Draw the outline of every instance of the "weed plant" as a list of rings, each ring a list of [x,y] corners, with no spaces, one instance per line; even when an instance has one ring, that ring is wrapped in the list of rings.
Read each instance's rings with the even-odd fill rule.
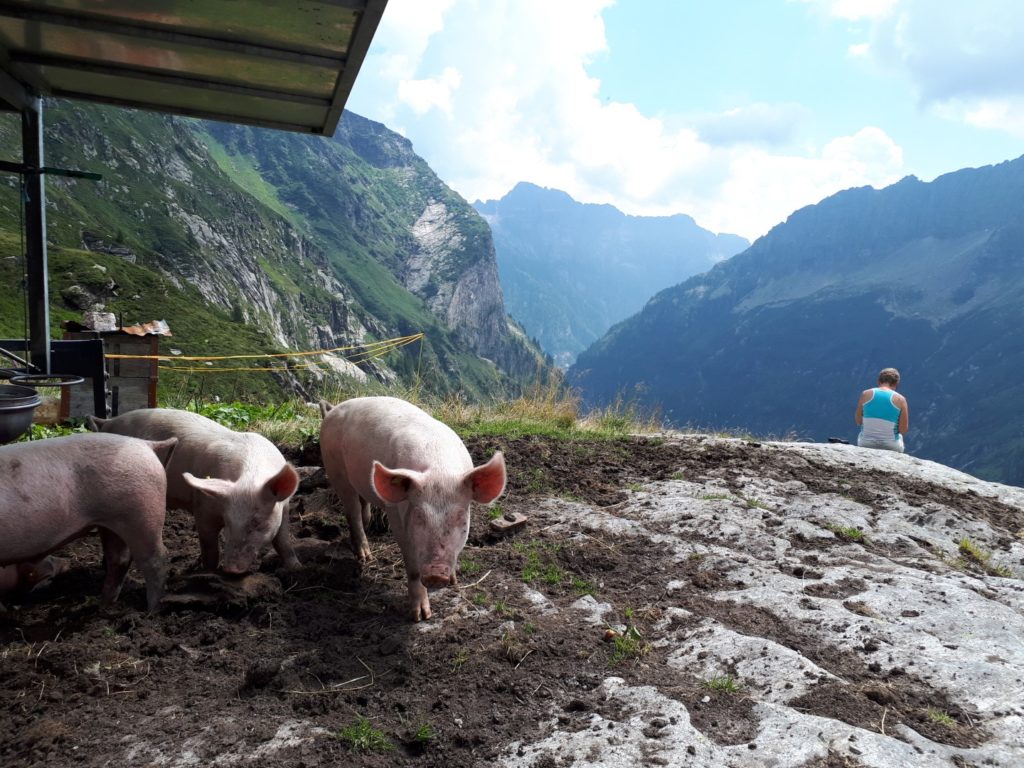
[[[355,723],[338,731],[337,738],[348,746],[353,752],[368,753],[375,752],[378,753],[394,751],[394,745],[384,732],[374,728],[366,717],[359,715]]]
[[[731,676],[726,675],[712,678],[704,682],[705,687],[713,691],[734,694],[738,693],[742,690],[742,686],[736,679]]]

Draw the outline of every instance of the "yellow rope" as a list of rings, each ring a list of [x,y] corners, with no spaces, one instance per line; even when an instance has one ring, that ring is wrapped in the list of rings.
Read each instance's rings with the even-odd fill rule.
[[[342,358],[353,364],[380,358],[389,352],[425,338],[423,332],[413,335],[362,345],[310,352],[258,355],[217,356],[201,357],[134,356],[126,355],[108,355],[106,357],[124,359],[157,359],[163,362],[190,361],[207,361],[233,359],[270,358],[323,354],[346,349],[362,349],[359,353]],[[332,368],[328,362],[265,367],[234,367],[230,368],[206,367],[184,367],[176,365],[158,365],[158,369],[166,371],[215,373],[226,372],[283,372],[291,370],[315,368],[325,370]]]
[[[104,355],[108,359],[158,360],[163,361],[177,360],[184,361],[206,361],[248,359],[257,359],[311,356],[360,349],[374,351],[378,348],[383,347],[389,349],[418,341],[424,337],[424,333],[418,333],[413,335],[364,344],[309,351],[277,353],[268,353],[240,355],[205,356],[134,355],[116,354]]]

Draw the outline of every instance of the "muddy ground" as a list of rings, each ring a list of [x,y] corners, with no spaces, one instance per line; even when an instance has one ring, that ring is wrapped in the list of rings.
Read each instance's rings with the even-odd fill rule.
[[[715,744],[746,744],[755,751],[758,722],[751,697],[723,681],[719,687],[666,663],[661,633],[683,638],[709,616],[737,633],[766,638],[802,654],[849,684],[840,695],[826,679],[795,698],[791,706],[879,733],[902,724],[939,743],[972,748],[988,737],[975,712],[907,670],[884,669],[872,660],[870,646],[859,652],[824,647],[803,628],[761,608],[710,598],[716,592],[744,586],[701,558],[679,559],[645,538],[596,532],[567,536],[544,499],[577,500],[611,514],[636,515],[624,502],[642,482],[675,479],[770,477],[781,483],[796,479],[815,490],[870,498],[877,486],[908,499],[935,492],[910,480],[879,476],[876,486],[845,475],[842,469],[782,461],[753,442],[729,441],[709,447],[698,442],[637,438],[608,442],[554,442],[538,438],[490,439],[469,444],[478,464],[499,447],[506,452],[511,483],[496,512],[529,515],[526,528],[500,537],[491,533],[487,509],[476,508],[469,542],[461,557],[460,586],[433,593],[434,618],[418,625],[406,618],[404,573],[396,545],[385,530],[370,533],[375,562],[360,574],[347,545],[344,516],[320,474],[310,469],[291,507],[291,524],[305,568],[297,572],[280,571],[274,554],[266,554],[259,574],[231,584],[196,571],[197,541],[188,515],[170,512],[164,534],[172,565],[168,604],[160,614],[146,614],[140,577],[134,570],[118,604],[105,608],[96,602],[101,582],[98,540],[86,538],[65,550],[73,569],[46,587],[7,602],[0,620],[0,766],[231,765],[289,766],[364,765],[477,766],[494,762],[512,742],[530,743],[546,734],[552,717],[563,731],[583,730],[615,703],[598,689],[609,676],[656,689],[686,707],[693,725]],[[808,596],[847,600],[856,612],[859,584],[817,582],[816,555],[843,542],[837,538],[802,541]],[[1009,531],[1024,529],[1020,509],[966,494],[952,501]],[[597,623],[568,607],[589,596],[612,607]],[[857,766],[854,758],[831,753],[808,766]],[[292,458],[300,465],[312,465],[319,455],[313,447]],[[934,723],[926,713],[938,708],[950,722]],[[546,755],[533,762],[539,768],[559,764]],[[666,591],[668,581],[686,582],[687,590]],[[651,722],[652,734],[672,723]]]

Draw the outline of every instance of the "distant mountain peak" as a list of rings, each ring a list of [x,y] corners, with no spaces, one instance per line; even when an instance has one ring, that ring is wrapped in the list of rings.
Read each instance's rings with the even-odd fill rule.
[[[520,182],[502,198],[473,204],[492,228],[502,285],[510,312],[559,364],[565,365],[615,323],[636,311],[659,290],[677,283],[748,247],[748,241],[735,235],[718,235],[703,229],[685,214],[655,217],[627,215],[610,204],[579,203],[564,191],[546,188],[527,182]]]

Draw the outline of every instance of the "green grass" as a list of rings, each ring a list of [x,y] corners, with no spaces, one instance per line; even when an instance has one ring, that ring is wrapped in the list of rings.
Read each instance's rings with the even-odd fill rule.
[[[583,413],[578,395],[564,387],[558,378],[554,377],[543,383],[537,383],[522,395],[505,401],[471,402],[458,396],[448,398],[435,409],[434,415],[464,436],[500,436],[512,438],[526,436],[546,436],[565,440],[588,439],[611,440],[620,439],[628,435],[655,431],[662,426],[642,417],[636,408],[619,401],[604,409]]]
[[[990,559],[991,555],[967,537],[964,537],[957,542],[959,554],[969,561],[982,566],[986,565]]]
[[[473,559],[466,557],[460,559],[459,564],[459,572],[466,576],[474,576],[482,571],[482,565]]]
[[[596,596],[597,592],[597,587],[591,582],[576,576],[571,578],[571,586],[574,592],[579,596],[586,595]]]
[[[956,723],[955,719],[950,716],[949,714],[942,710],[934,708],[928,708],[926,713],[929,720],[935,723],[948,727],[953,727]]]
[[[706,501],[731,500],[733,498],[730,494],[704,494],[697,497],[701,500]]]
[[[739,693],[742,689],[742,685],[737,680],[731,676],[720,676],[704,681],[704,686],[712,691],[733,694]]]
[[[836,537],[844,540],[850,542],[863,544],[867,542],[864,532],[859,528],[852,526],[841,526],[837,524],[826,524],[825,527],[832,531]]]
[[[633,624],[628,624],[624,632],[617,632],[612,639],[612,648],[610,656],[610,663],[614,665],[620,664],[626,661],[639,659],[649,651],[649,647],[644,641],[639,629]]]
[[[551,586],[559,585],[566,581],[568,577],[565,571],[552,561],[552,555],[559,550],[560,545],[546,542],[533,541],[529,542],[515,542],[512,549],[526,557],[521,572],[521,580],[526,583],[534,583],[539,581]]]
[[[427,744],[433,741],[437,738],[437,734],[433,727],[428,723],[423,723],[416,731],[413,736],[413,741],[423,745]]]
[[[356,722],[342,729],[336,734],[336,738],[347,745],[352,751],[362,753],[380,753],[389,752],[395,749],[394,745],[384,732],[374,728],[366,717],[358,716]]]
[[[987,551],[967,537],[963,537],[957,542],[959,555],[958,561],[962,566],[971,565],[979,567],[988,574],[1004,578],[1015,578],[1014,572],[1006,566],[991,563],[991,553]]]

